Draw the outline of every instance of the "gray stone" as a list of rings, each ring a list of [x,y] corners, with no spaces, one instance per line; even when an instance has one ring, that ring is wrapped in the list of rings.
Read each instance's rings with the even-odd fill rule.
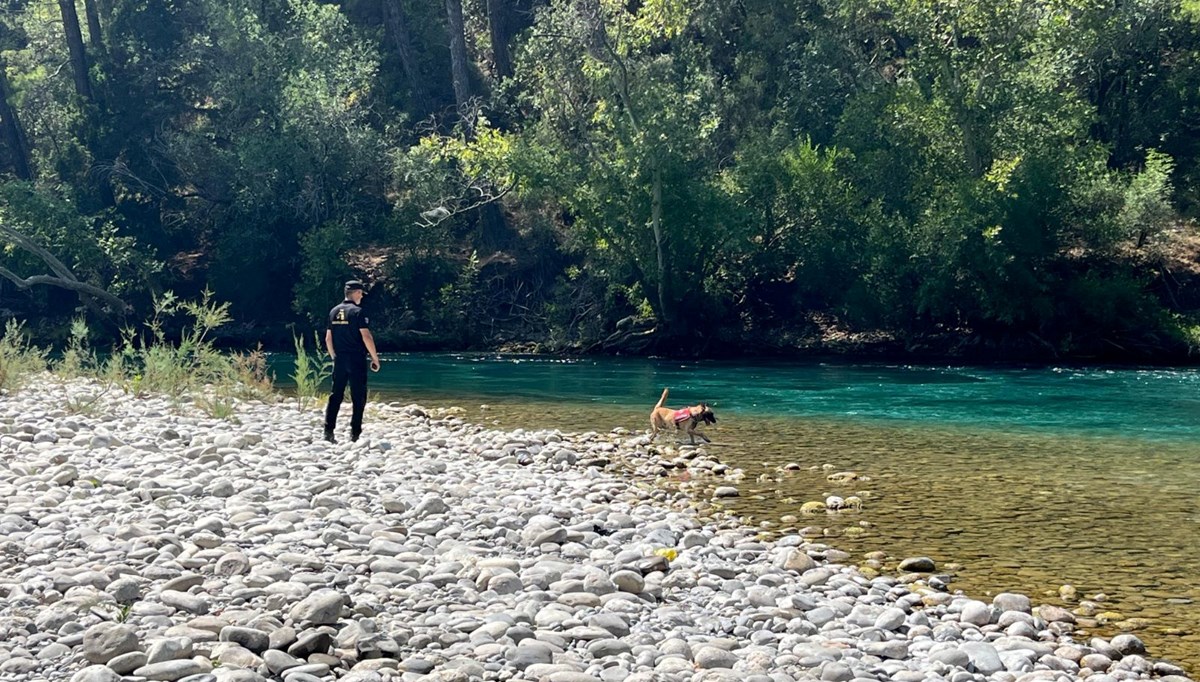
[[[984,642],[966,642],[960,645],[960,650],[968,655],[971,664],[976,671],[986,675],[991,675],[1006,669],[994,646]]]
[[[347,600],[346,596],[341,592],[327,589],[315,592],[296,604],[289,612],[289,617],[294,623],[323,624],[335,624],[340,616],[343,606]]]
[[[1098,653],[1092,653],[1082,657],[1079,662],[1080,667],[1085,667],[1097,672],[1105,672],[1109,670],[1113,662],[1111,658],[1104,654]]]
[[[277,675],[288,669],[297,667],[303,664],[304,662],[282,651],[271,649],[264,652],[261,656],[269,671]]]
[[[1070,611],[1061,607],[1050,605],[1043,605],[1038,608],[1038,614],[1044,621],[1051,622],[1057,622],[1076,623],[1078,618]]]
[[[999,593],[993,599],[993,605],[1002,612],[1009,611],[1017,611],[1025,613],[1032,613],[1032,608],[1031,601],[1028,596],[1017,593]]]
[[[621,591],[636,594],[641,592],[645,586],[645,581],[640,572],[626,570],[622,570],[612,574],[610,578],[613,584]]]
[[[136,650],[140,647],[136,631],[131,627],[121,624],[109,622],[102,622],[91,627],[86,630],[83,637],[84,656],[90,663],[104,664],[116,657]]]
[[[157,681],[174,682],[189,676],[212,672],[211,664],[194,659],[181,659],[148,664],[134,671],[135,676]]]
[[[1114,636],[1110,641],[1110,645],[1123,656],[1134,655],[1144,655],[1146,652],[1146,648],[1143,642],[1137,636],[1126,633]]]
[[[981,627],[991,622],[992,612],[990,607],[981,601],[969,600],[963,604],[960,616],[960,621]]]
[[[553,658],[553,651],[549,644],[533,640],[524,640],[518,645],[508,650],[504,657],[517,668],[523,670],[534,664],[543,663],[551,663]]]
[[[802,573],[816,567],[818,563],[808,555],[805,551],[795,548],[791,548],[783,558],[780,565],[782,569]]]
[[[287,648],[288,654],[303,659],[315,653],[326,654],[334,644],[334,639],[331,633],[323,631],[307,631],[300,634],[296,641]]]
[[[947,665],[955,667],[965,668],[971,663],[968,654],[957,648],[949,648],[934,652],[929,655],[929,660],[943,663]]]
[[[874,620],[874,627],[883,630],[894,631],[900,628],[906,621],[906,613],[901,609],[893,607],[885,610]]]
[[[630,645],[618,639],[600,639],[590,642],[587,648],[593,657],[598,658],[602,658],[631,652],[632,649]]]
[[[130,578],[120,578],[109,584],[105,589],[119,604],[130,604],[138,600],[141,596],[141,587],[137,580]]]
[[[820,679],[825,682],[848,682],[854,678],[854,671],[847,665],[840,662],[827,662],[821,665]]]
[[[714,646],[702,646],[694,653],[694,662],[697,667],[703,669],[726,668],[733,668],[734,664],[738,661],[738,657],[731,652]]]
[[[217,562],[215,568],[216,575],[223,576],[230,576],[246,574],[249,570],[250,566],[250,562],[246,555],[240,552],[230,552],[221,557]]]
[[[193,644],[191,639],[186,637],[171,637],[157,640],[151,643],[146,652],[147,656],[147,665],[174,660],[190,658],[193,653]]]
[[[163,604],[192,613],[200,615],[207,614],[210,608],[208,600],[201,596],[174,590],[165,590],[158,595]]]
[[[936,564],[930,557],[910,557],[901,561],[898,566],[898,570],[906,572],[918,572],[929,573],[936,570]]]
[[[91,665],[79,671],[70,678],[70,682],[121,682],[121,676],[116,672],[104,665]]]
[[[233,626],[227,626],[222,629],[218,639],[223,642],[233,642],[252,652],[259,653],[269,648],[269,637],[268,633],[252,628]]]
[[[107,664],[110,669],[121,675],[126,675],[130,674],[136,669],[147,665],[147,657],[144,652],[134,651],[112,658]]]
[[[886,659],[902,659],[907,657],[908,653],[908,645],[905,641],[891,640],[893,641],[873,642],[868,642],[861,645],[861,648],[864,653]]]

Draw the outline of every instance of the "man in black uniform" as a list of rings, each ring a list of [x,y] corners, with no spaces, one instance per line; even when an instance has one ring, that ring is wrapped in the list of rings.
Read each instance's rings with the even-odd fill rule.
[[[325,339],[327,351],[334,361],[332,391],[326,410],[324,429],[324,439],[335,443],[334,432],[338,414],[346,387],[349,383],[352,404],[351,441],[357,441],[362,431],[362,424],[367,394],[367,367],[366,354],[370,354],[370,367],[372,371],[379,372],[380,362],[369,326],[369,320],[360,306],[365,292],[363,283],[356,280],[346,282],[344,289],[345,300],[331,309]]]

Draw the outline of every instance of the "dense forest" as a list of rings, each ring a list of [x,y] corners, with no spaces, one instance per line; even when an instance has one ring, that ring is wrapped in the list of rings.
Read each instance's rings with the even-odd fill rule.
[[[384,350],[426,348],[513,348],[560,351],[732,354],[825,350],[1178,361],[1200,340],[1200,0],[12,0],[2,1],[0,35],[0,318],[16,318],[39,340],[59,342],[81,315],[101,338],[137,328],[163,292],[228,301],[234,323],[221,330],[228,344],[290,348],[294,334],[311,336],[349,277],[367,280],[376,336]]]

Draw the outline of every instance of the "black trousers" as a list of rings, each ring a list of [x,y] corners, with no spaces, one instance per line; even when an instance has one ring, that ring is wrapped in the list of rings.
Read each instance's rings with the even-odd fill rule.
[[[331,432],[335,429],[338,413],[344,396],[345,388],[349,385],[352,405],[351,436],[356,438],[362,431],[363,415],[367,397],[367,372],[368,366],[365,358],[357,359],[344,358],[340,355],[334,359],[332,386],[332,392],[328,402],[325,417],[325,432]]]

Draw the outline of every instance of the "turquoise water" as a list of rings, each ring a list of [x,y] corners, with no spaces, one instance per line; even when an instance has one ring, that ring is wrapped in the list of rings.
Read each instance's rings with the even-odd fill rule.
[[[647,408],[656,402],[663,387],[670,387],[669,404],[678,405],[707,401],[720,414],[830,418],[992,428],[1200,443],[1200,369],[1113,369],[966,367],[927,367],[907,365],[782,362],[684,362],[648,359],[564,359],[486,354],[415,354],[385,356],[381,372],[371,376],[371,390],[419,399],[457,396],[465,400],[506,400]]]

